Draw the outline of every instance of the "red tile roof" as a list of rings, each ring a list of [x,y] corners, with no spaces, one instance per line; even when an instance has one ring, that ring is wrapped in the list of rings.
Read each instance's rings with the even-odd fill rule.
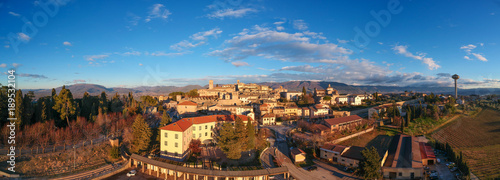
[[[189,128],[191,125],[196,124],[201,124],[210,122],[225,121],[235,121],[238,116],[242,121],[246,121],[250,118],[251,121],[253,121],[252,118],[245,115],[208,115],[210,116],[206,116],[194,117],[184,118],[168,125],[160,128],[160,129],[164,130],[177,131],[182,132]]]
[[[189,121],[185,119],[182,119],[173,123],[169,124],[166,126],[159,128],[162,130],[167,130],[174,131],[183,132],[188,129],[188,128],[192,126],[192,123]]]
[[[268,113],[263,116],[264,118],[269,117],[274,117],[276,116],[272,113]]]
[[[188,105],[197,106],[197,103],[190,101],[185,101],[179,104],[177,105]]]
[[[361,120],[363,119],[360,116],[356,115],[350,115],[352,116],[348,116],[337,118],[325,119],[325,122],[330,126],[338,124],[352,121]]]
[[[423,159],[436,159],[436,157],[432,148],[429,144],[423,142],[419,142],[421,157]]]

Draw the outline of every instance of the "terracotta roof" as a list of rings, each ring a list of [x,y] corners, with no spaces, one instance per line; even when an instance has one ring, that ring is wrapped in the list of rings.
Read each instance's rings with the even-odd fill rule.
[[[347,122],[359,120],[363,120],[362,119],[360,116],[356,115],[350,115],[352,116],[338,117],[340,118],[325,119],[325,121],[329,126],[334,125]]]
[[[268,113],[263,116],[264,118],[269,117],[274,117],[276,116],[272,113]]]
[[[192,123],[189,121],[185,119],[182,119],[173,123],[169,124],[166,126],[159,128],[162,130],[167,130],[174,131],[183,132],[188,129],[188,128],[192,126]]]
[[[436,157],[433,150],[432,151],[432,147],[428,144],[423,142],[419,142],[420,150],[421,154],[421,158],[424,159],[436,159]]]
[[[189,128],[191,125],[196,124],[201,124],[210,122],[225,121],[235,121],[237,116],[238,117],[243,120],[241,121],[247,121],[249,117],[252,122],[253,120],[252,118],[245,115],[208,115],[210,116],[206,116],[194,117],[184,118],[168,125],[160,128],[160,129],[165,130],[177,131],[182,132]]]
[[[177,105],[188,105],[197,106],[197,103],[190,101],[185,101],[179,104]]]
[[[343,152],[345,148],[348,148],[345,146],[332,144],[326,143],[328,144],[324,144],[321,148],[322,149],[324,149],[332,151],[341,153]]]

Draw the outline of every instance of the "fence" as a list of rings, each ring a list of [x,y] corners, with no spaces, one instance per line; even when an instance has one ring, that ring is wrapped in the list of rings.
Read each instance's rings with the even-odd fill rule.
[[[16,147],[16,156],[19,156],[29,154],[31,155],[36,154],[43,154],[52,153],[60,151],[69,150],[73,149],[73,145],[72,143],[63,144],[59,143],[58,145],[50,144],[47,145],[43,147],[44,146],[40,146],[22,147]],[[74,144],[75,149],[76,148],[85,147],[86,145],[90,145],[91,143],[94,145],[102,143],[107,141],[108,139],[107,137],[103,136],[100,137],[91,141],[87,140],[81,141],[77,143]],[[9,151],[9,147],[5,146],[3,146],[0,150],[0,157],[5,156]]]

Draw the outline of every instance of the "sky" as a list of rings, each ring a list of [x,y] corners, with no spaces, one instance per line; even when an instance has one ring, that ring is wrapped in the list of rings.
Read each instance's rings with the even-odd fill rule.
[[[307,80],[340,82],[353,85],[419,86],[446,87],[453,86],[452,74],[459,74],[459,88],[500,88],[500,0],[468,1],[432,0],[328,1],[259,0],[224,0],[174,1],[168,0],[107,1],[87,0],[44,0],[30,1],[7,0],[0,3],[0,84],[7,85],[8,70],[16,69],[16,87],[24,89],[44,89],[80,83],[98,84],[111,87],[164,86],[206,85],[210,79],[219,84],[241,82],[247,83]]]

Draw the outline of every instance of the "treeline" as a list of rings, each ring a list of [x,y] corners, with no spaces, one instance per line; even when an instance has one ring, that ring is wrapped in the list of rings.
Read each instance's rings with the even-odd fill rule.
[[[238,117],[233,125],[227,122],[223,124],[216,137],[218,145],[228,158],[233,159],[237,159],[241,158],[241,152],[248,150],[251,150],[255,148],[255,139],[256,137],[255,132],[255,128],[250,119],[247,120],[246,126],[243,121]]]
[[[198,97],[199,95],[198,91],[196,90],[198,89],[193,89],[188,92],[179,92],[181,91],[169,93],[169,96],[173,98],[174,101],[178,101],[176,95],[186,96],[193,97]]]

